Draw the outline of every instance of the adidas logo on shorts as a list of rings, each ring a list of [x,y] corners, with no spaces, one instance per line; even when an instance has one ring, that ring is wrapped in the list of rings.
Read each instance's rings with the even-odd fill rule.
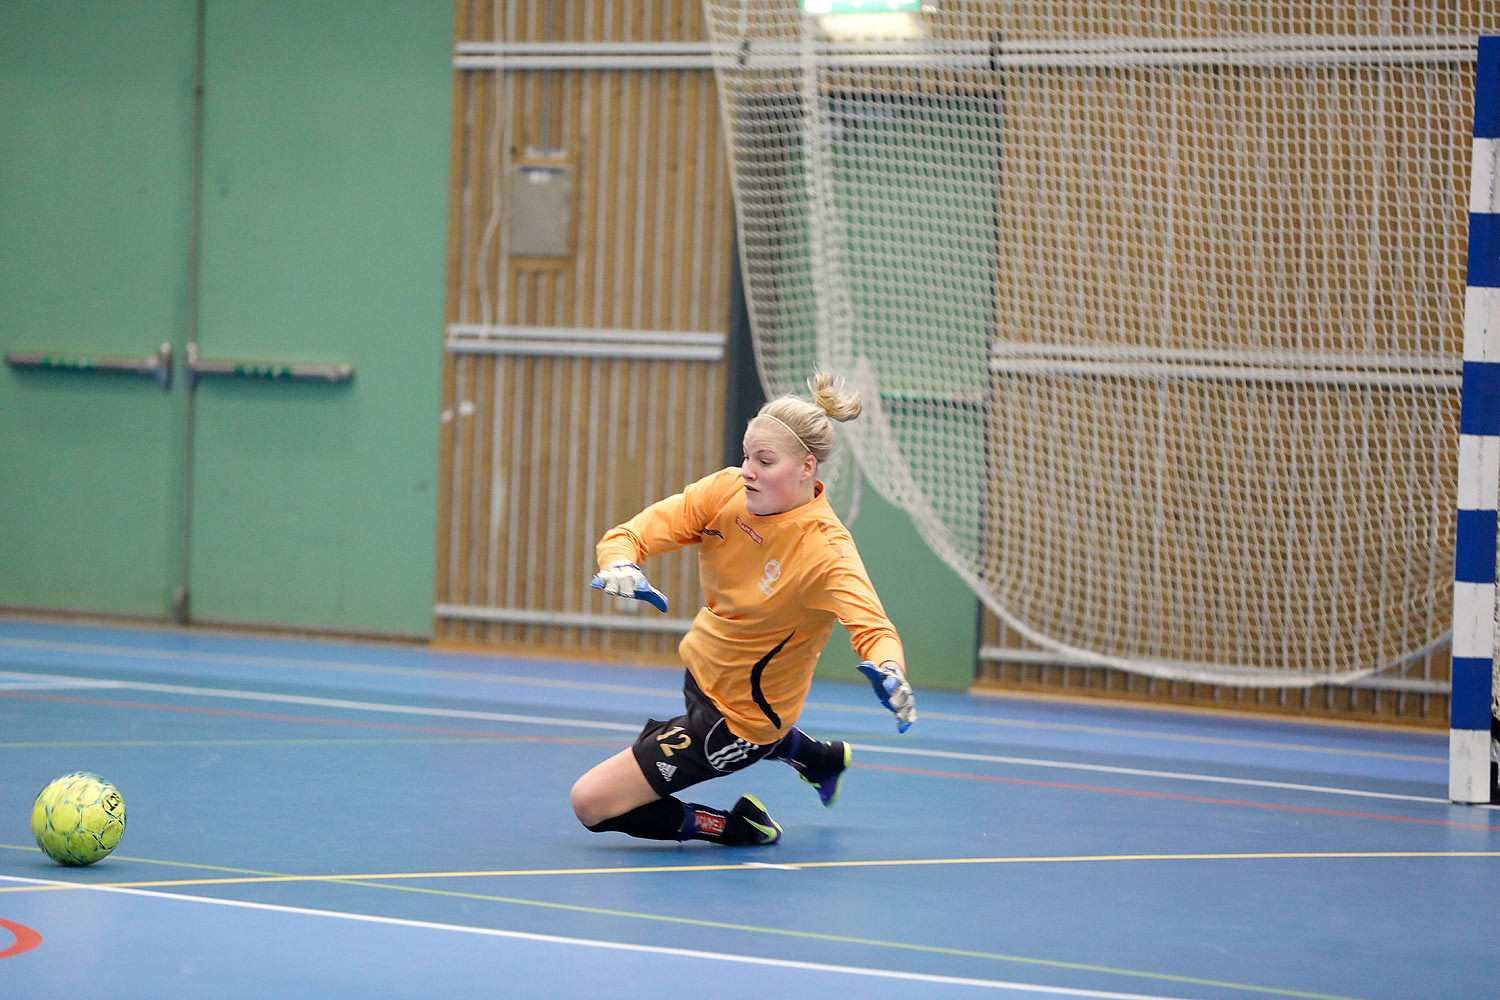
[[[755,744],[738,738],[707,755],[708,762],[718,771],[725,771],[750,758],[750,751],[759,749]]]
[[[658,761],[656,765],[664,780],[670,782],[675,774],[677,767],[664,762]]]

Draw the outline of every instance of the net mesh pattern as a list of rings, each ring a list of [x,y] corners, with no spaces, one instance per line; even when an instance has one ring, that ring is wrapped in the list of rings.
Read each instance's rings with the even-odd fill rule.
[[[1165,677],[1244,685],[1304,685],[1360,676],[1406,662],[1441,643],[1451,624],[1456,455],[1476,35],[1500,31],[1500,10],[1482,2],[1385,4],[1174,2],[945,2],[919,14],[872,18],[813,17],[786,0],[705,0],[732,163],[746,287],[760,374],[769,393],[798,392],[815,365],[834,369],[865,397],[865,415],[842,428],[867,482],[910,514],[923,539],[1026,639],[1074,658]]]

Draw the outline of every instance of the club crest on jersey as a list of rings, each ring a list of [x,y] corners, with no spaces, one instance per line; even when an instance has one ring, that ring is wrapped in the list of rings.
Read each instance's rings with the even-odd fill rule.
[[[758,545],[762,545],[763,541],[762,537],[736,515],[735,520],[736,525],[743,531]]]
[[[778,560],[773,559],[766,563],[763,572],[763,576],[758,585],[765,596],[770,596],[776,582],[781,574],[781,568]]]

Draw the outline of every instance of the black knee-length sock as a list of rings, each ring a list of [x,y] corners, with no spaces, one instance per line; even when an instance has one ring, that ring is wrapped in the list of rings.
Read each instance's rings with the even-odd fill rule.
[[[683,841],[697,839],[728,845],[741,845],[749,842],[750,832],[743,820],[733,813],[694,803],[687,803],[674,797],[668,796],[643,805],[620,815],[587,827],[591,832],[621,832],[640,839]]]

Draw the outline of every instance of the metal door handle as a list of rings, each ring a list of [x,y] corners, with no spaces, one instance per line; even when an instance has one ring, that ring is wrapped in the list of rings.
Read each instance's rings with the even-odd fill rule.
[[[205,359],[198,356],[196,343],[188,343],[184,368],[189,387],[193,386],[198,377],[211,376],[273,380],[301,380],[340,383],[351,381],[354,373],[353,365],[338,363],[314,363],[217,359]]]
[[[6,353],[3,360],[15,369],[87,373],[115,373],[145,375],[154,379],[163,391],[170,386],[172,370],[172,350],[170,342],[162,342],[154,356],[139,358],[83,354],[79,355],[20,351]]]

